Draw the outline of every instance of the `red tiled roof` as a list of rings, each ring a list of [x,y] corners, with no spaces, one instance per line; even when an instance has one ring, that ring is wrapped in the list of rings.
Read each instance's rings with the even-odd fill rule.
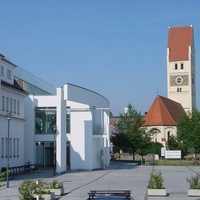
[[[164,97],[160,96],[157,96],[154,101],[145,117],[145,121],[144,125],[147,126],[162,126],[171,125],[176,126],[179,118],[181,115],[186,114],[181,104]]]
[[[189,46],[193,46],[193,27],[191,26],[185,26],[183,27],[179,27],[169,28],[168,41],[169,55],[169,59],[170,63],[172,61],[189,60],[188,53],[189,55]]]

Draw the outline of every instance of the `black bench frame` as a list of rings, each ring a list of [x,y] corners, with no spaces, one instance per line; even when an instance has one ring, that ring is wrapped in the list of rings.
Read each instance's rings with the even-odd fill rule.
[[[89,199],[92,199],[98,196],[104,195],[108,195],[111,196],[111,195],[115,196],[119,196],[124,197],[128,199],[131,199],[131,191],[129,190],[92,190],[87,194],[89,195]]]

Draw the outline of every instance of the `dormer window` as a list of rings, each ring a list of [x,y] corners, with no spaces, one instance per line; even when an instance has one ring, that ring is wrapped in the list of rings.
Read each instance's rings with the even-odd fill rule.
[[[10,79],[11,79],[11,70],[9,69],[7,69],[7,78]]]
[[[4,66],[1,66],[1,76],[4,76]]]

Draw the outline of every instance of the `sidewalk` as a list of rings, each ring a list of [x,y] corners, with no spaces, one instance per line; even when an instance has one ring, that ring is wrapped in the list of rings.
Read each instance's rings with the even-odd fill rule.
[[[37,174],[31,173],[33,174],[20,175],[16,176],[15,179],[10,180],[10,187],[8,188],[4,187],[0,188],[0,200],[15,200],[19,199],[18,189],[23,179],[42,179],[47,182],[51,181],[55,179],[63,183],[65,190],[65,195],[56,198],[62,200],[66,199],[71,200],[86,200],[88,197],[88,192],[91,190],[131,190],[131,195],[134,200],[163,200],[167,199],[182,200],[196,200],[200,198],[196,197],[187,197],[187,189],[189,185],[186,179],[200,171],[200,167],[196,167],[172,166],[173,167],[165,166],[156,166],[155,170],[162,172],[164,179],[164,184],[167,190],[167,197],[147,197],[147,187],[149,179],[149,176],[152,171],[152,166],[138,166],[134,164],[130,163],[124,163],[113,161],[110,166],[103,170],[85,171],[74,171],[68,172],[64,174],[53,177],[53,169],[48,169]]]

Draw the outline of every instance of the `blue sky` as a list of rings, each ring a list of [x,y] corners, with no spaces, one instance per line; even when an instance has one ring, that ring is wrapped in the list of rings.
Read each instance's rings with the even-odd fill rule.
[[[200,0],[169,0],[165,1],[157,0],[76,0],[18,0],[0,0],[0,52],[17,65],[57,87],[63,86],[66,83],[72,83],[90,89],[103,95],[110,101],[111,111],[115,116],[123,112],[125,106],[130,103],[139,111],[143,114],[149,109],[157,94],[167,97],[166,53],[168,34],[168,27],[184,26],[192,24],[194,29],[196,56],[197,102],[198,109],[200,107]]]

